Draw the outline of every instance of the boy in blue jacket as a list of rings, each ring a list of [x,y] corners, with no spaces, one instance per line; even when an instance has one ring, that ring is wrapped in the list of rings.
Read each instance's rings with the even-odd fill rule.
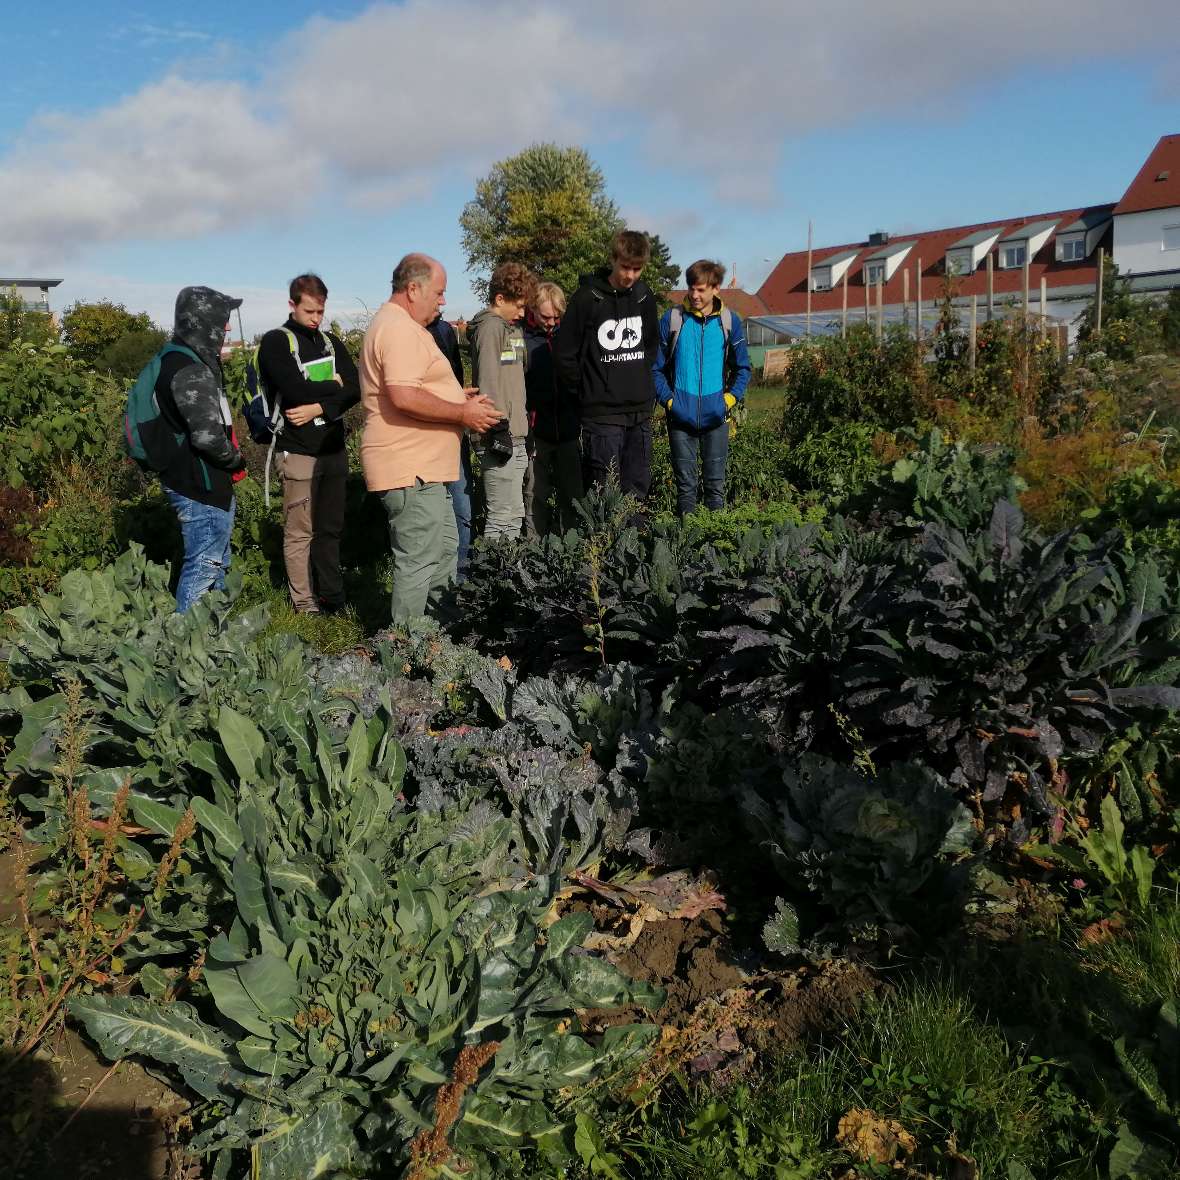
[[[659,324],[660,342],[653,373],[658,401],[665,407],[673,471],[677,488],[677,512],[680,517],[697,507],[699,485],[703,482],[705,506],[711,510],[723,509],[729,434],[727,419],[730,410],[744,397],[751,369],[741,318],[724,306],[720,294],[726,268],[714,261],[698,260],[686,270],[688,292],[682,306],[665,312]]]

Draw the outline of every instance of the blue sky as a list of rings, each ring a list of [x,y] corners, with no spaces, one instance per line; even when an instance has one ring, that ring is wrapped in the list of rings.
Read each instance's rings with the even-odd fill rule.
[[[167,324],[176,288],[201,281],[244,296],[247,333],[263,330],[285,314],[285,282],[302,269],[317,269],[332,289],[328,312],[346,318],[385,299],[392,264],[410,248],[435,253],[449,267],[449,315],[474,312],[456,218],[489,164],[540,139],[583,145],[603,167],[610,192],[634,226],[661,233],[681,266],[700,256],[718,257],[752,290],[783,252],[803,247],[811,217],[817,245],[861,239],[874,228],[903,232],[1118,199],[1159,135],[1180,131],[1180,9],[1164,0],[997,0],[987,7],[895,0],[870,7],[845,0],[816,4],[634,0],[626,6],[479,0],[324,5],[273,2],[114,6],[66,0],[49,10],[23,5],[5,16],[0,121],[0,273],[61,277],[54,303],[110,296]]]

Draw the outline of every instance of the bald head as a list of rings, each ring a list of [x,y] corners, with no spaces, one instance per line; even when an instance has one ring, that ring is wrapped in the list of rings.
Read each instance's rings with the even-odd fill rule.
[[[403,257],[394,269],[392,276],[392,294],[404,293],[411,283],[425,284],[429,281],[435,271],[443,269],[438,261],[424,253],[410,253]]]
[[[391,301],[403,307],[417,323],[426,326],[438,317],[445,303],[446,271],[436,259],[421,253],[411,253],[402,258],[393,271]]]

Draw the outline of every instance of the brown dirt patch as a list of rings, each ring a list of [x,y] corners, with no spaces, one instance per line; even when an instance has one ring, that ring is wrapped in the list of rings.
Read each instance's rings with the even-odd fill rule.
[[[745,1071],[757,1057],[779,1052],[815,1034],[842,1025],[855,1016],[862,1001],[881,986],[869,970],[843,959],[807,965],[791,971],[746,973],[733,960],[721,917],[713,911],[695,918],[647,923],[631,947],[611,957],[621,970],[639,980],[665,988],[666,1003],[654,1014],[638,1008],[619,1011],[588,1011],[582,1014],[582,1026],[591,1032],[626,1023],[653,1021],[662,1026],[662,1039],[652,1069],[657,1073],[684,1065],[694,1074],[710,1073],[720,1081]]]
[[[59,1176],[75,1180],[198,1180],[202,1172],[180,1154],[175,1142],[189,1103],[132,1061],[125,1061],[103,1082],[111,1064],[97,1056],[81,1036],[68,1028],[48,1047],[13,1065],[11,1053],[0,1049],[0,1158],[5,1160],[5,1175],[17,1180]]]

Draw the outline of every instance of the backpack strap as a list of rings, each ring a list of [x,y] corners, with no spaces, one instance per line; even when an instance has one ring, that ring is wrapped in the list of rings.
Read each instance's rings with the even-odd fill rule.
[[[674,356],[678,338],[683,326],[684,315],[680,307],[673,307],[669,313],[669,329],[668,360],[670,364]]]

